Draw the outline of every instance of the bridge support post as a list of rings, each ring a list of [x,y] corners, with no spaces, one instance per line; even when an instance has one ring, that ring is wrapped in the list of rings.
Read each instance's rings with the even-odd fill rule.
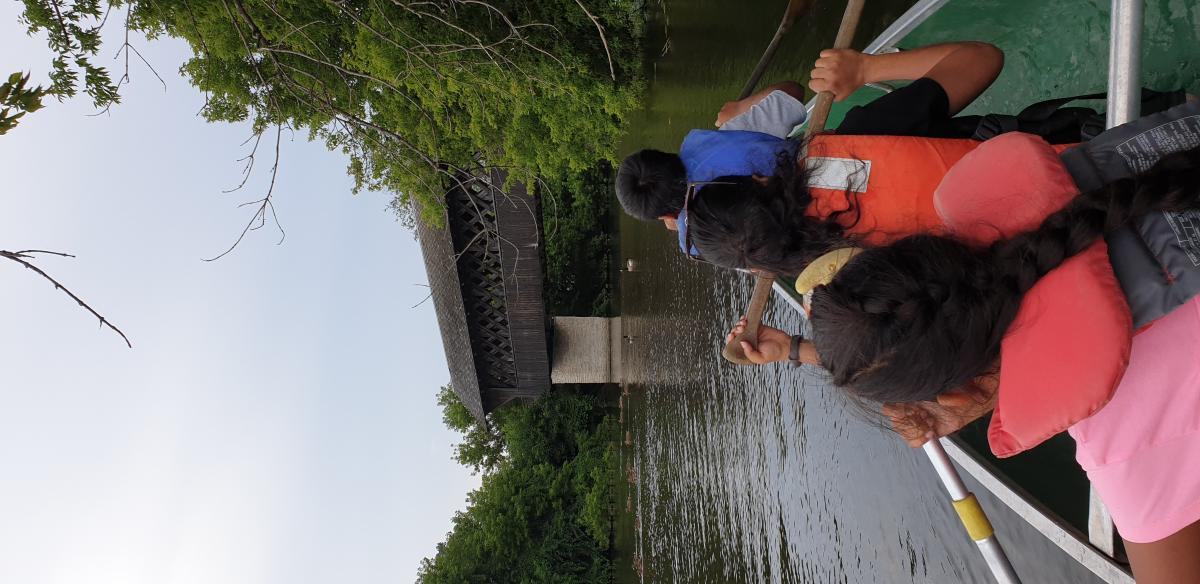
[[[552,322],[552,334],[551,383],[619,383],[621,379],[621,350],[622,330],[620,317],[611,318],[601,317],[553,317]]]

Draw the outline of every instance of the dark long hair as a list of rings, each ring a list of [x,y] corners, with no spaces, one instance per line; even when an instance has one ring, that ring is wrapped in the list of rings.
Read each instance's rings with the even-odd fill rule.
[[[807,173],[791,152],[782,152],[778,157],[775,173],[762,183],[750,176],[723,176],[702,187],[696,194],[688,208],[687,225],[693,243],[704,259],[718,265],[734,268],[758,268],[781,274],[795,275],[802,271],[809,262],[832,249],[849,245],[851,240],[838,220],[844,212],[836,214],[824,220],[806,216],[806,212],[813,199],[807,188]]]
[[[1001,341],[1016,315],[1023,296],[1041,277],[1106,234],[1146,213],[1200,208],[1200,152],[1199,148],[1166,156],[1145,174],[1078,195],[1063,209],[1047,217],[1037,229],[979,250],[945,237],[918,234],[886,246],[866,250],[847,264],[828,285],[815,289],[812,300],[812,322],[817,353],[835,383],[863,399],[879,402],[929,401],[943,392],[968,385],[973,379],[992,370],[1000,355]]]

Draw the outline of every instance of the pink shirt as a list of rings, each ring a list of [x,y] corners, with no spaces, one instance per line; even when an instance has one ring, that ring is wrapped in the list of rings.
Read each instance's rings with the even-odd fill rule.
[[[1122,536],[1133,542],[1150,542],[1164,538],[1200,519],[1200,300],[1199,296],[1156,322],[1148,329],[1134,337],[1129,366],[1110,402],[1094,415],[1075,424],[1068,430],[1077,442],[1077,458],[1109,509]]]
[[[1095,312],[1095,301],[1081,314],[1068,314],[1079,307],[1061,305],[1052,312],[1037,311],[1037,287],[1024,299],[1021,315],[1029,317],[1027,327],[1016,321],[1004,343],[999,401],[988,433],[992,448],[999,457],[1015,454],[1066,428],[1077,442],[1077,459],[1108,507],[1123,538],[1139,543],[1162,539],[1200,520],[1200,298],[1194,298],[1134,337],[1124,353],[1113,356],[1110,342],[1097,342],[1118,334],[1113,327],[1090,338],[1072,334],[1111,320],[1111,314]],[[981,244],[1032,229],[1076,195],[1075,186],[1050,147],[1037,137],[1012,132],[987,141],[949,170],[935,198],[936,209],[957,237]],[[1049,364],[1022,353],[1050,347],[1041,332],[1066,345],[1048,353]],[[1085,259],[1086,253],[1069,260],[1038,283],[1040,287]],[[1066,377],[1053,366],[1056,359],[1071,367]],[[1085,275],[1073,281],[1080,286],[1098,278]],[[1121,374],[1119,357],[1128,354],[1128,365]],[[1051,322],[1060,316],[1069,316],[1067,324]],[[1098,296],[1120,294],[1113,281],[1113,291]],[[1099,260],[1107,267],[1106,257],[1101,253]],[[1015,368],[1003,365],[1016,360]]]

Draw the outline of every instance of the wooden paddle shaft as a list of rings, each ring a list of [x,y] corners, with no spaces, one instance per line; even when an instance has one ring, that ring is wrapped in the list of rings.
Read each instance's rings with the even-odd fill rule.
[[[773,290],[775,278],[774,274],[758,273],[755,278],[755,284],[749,304],[746,310],[747,323],[742,333],[736,336],[725,345],[722,354],[726,360],[739,365],[745,365],[754,364],[747,357],[741,345],[742,340],[748,342],[752,345],[756,345],[759,326]]]
[[[727,343],[722,353],[726,360],[741,365],[752,364],[741,347],[741,342],[745,341],[753,345],[757,345],[758,331],[764,313],[772,293],[775,275],[767,273],[756,274],[755,285],[746,313],[747,323],[743,332],[735,337]],[[834,44],[835,49],[849,48],[851,44],[864,7],[865,0],[849,0],[844,13]],[[833,94],[829,92],[821,92],[817,97],[814,107],[809,115],[805,138],[808,138],[819,132],[823,131],[833,102]],[[761,61],[758,67],[766,69]]]
[[[806,12],[812,4],[812,0],[790,0],[784,15],[776,32],[757,64],[750,77],[739,95],[738,100],[744,99],[750,96],[761,79],[778,48],[783,36],[789,31],[796,18],[802,13]]]

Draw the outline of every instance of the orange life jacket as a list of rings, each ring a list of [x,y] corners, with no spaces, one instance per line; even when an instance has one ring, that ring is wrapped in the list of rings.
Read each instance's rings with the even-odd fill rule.
[[[860,236],[867,245],[881,245],[903,236],[940,229],[942,222],[933,205],[933,192],[951,167],[982,143],[964,139],[942,139],[896,136],[844,136],[825,134],[813,138],[808,145],[806,163],[809,174],[809,189],[814,199],[807,212],[811,216],[827,219],[833,217],[846,228],[848,234]]]
[[[1011,456],[1033,447],[1096,412],[1110,400],[1129,362],[1133,331],[1128,304],[1112,270],[1103,238],[1041,278],[1023,298],[1020,309],[1002,344],[999,390],[988,434],[991,451],[999,457]],[[951,236],[981,245],[1034,229],[1050,214],[1060,209],[1079,192],[1055,151],[1039,137],[1011,132],[986,141],[977,150],[962,158],[943,180],[935,195],[935,203]]]
[[[806,164],[809,175],[809,190],[814,199],[806,214],[823,219],[833,218],[847,228],[847,234],[859,236],[866,245],[882,245],[899,238],[917,233],[939,232],[945,224],[934,205],[934,192],[952,167],[983,143],[975,140],[893,136],[823,134],[812,139],[808,145]],[[1053,147],[1057,152],[1070,146]]]

